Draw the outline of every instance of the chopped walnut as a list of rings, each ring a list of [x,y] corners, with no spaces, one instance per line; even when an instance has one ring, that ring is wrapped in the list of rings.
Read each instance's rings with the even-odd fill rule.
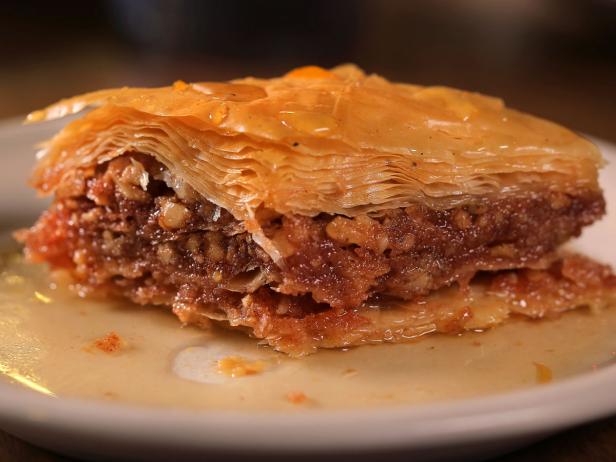
[[[222,280],[223,279],[221,271],[217,270],[215,270],[212,274],[212,278],[215,282],[220,283]]]
[[[171,243],[163,243],[157,246],[157,256],[162,263],[167,265],[169,264],[173,264],[175,260],[176,256],[176,252]]]
[[[453,217],[453,221],[456,227],[461,230],[465,230],[472,226],[473,222],[471,215],[466,211],[462,209],[458,209],[455,213]]]
[[[191,234],[186,241],[185,246],[187,250],[194,254],[200,251],[201,241],[202,243],[202,238],[200,238],[198,234]]]
[[[206,260],[205,256],[202,250],[202,244],[204,240],[203,234],[199,233],[193,233],[184,241],[183,246],[190,254],[190,258],[199,264],[203,264]]]
[[[79,169],[71,172],[67,174],[63,181],[59,186],[56,192],[57,196],[68,197],[75,197],[86,194],[87,181],[88,175],[92,175],[92,169],[85,169],[83,170]]]
[[[295,253],[296,249],[290,242],[286,236],[284,231],[279,229],[274,232],[274,234],[271,239],[277,249],[280,253],[282,257],[287,257]]]
[[[102,246],[105,251],[117,257],[121,256],[123,253],[123,245],[125,238],[122,236],[114,237],[113,233],[109,230],[105,230],[102,234],[103,241]]]
[[[216,262],[222,261],[225,256],[225,251],[223,245],[223,240],[224,236],[219,232],[211,232],[206,235],[206,239],[208,244],[206,251],[206,254],[208,258]]]
[[[387,235],[381,224],[377,221],[364,214],[355,218],[350,219],[339,216],[335,217],[326,227],[326,234],[335,241],[344,245],[354,244],[374,251],[379,254],[383,253],[387,249],[389,244]]]
[[[165,198],[161,202],[159,221],[159,224],[164,228],[171,230],[179,229],[185,226],[186,222],[190,219],[191,213],[187,207],[170,199]]]
[[[129,200],[144,202],[148,200],[150,196],[146,192],[149,179],[149,175],[142,164],[133,158],[128,159],[120,157],[111,161],[108,171],[116,186],[117,191]]]
[[[511,259],[515,258],[517,255],[517,250],[514,244],[500,244],[490,248],[490,255],[495,257]]]
[[[103,211],[102,209],[97,207],[85,212],[81,215],[81,220],[82,220],[87,223],[94,223],[100,220],[103,215]]]
[[[571,205],[571,199],[567,194],[563,193],[554,192],[549,196],[550,204],[552,209],[556,210],[568,207]]]

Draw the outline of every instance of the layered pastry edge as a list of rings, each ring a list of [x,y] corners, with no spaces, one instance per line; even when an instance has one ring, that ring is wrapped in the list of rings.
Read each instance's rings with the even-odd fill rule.
[[[177,83],[166,88],[103,90],[62,101],[29,116],[29,121],[47,120],[75,113],[89,106],[96,107],[43,145],[31,182],[42,195],[54,195],[53,204],[30,229],[17,232],[29,258],[69,274],[78,293],[124,296],[138,303],[169,306],[183,322],[205,326],[214,321],[244,329],[279,350],[298,356],[320,348],[403,340],[432,332],[453,332],[490,327],[515,314],[539,319],[581,306],[600,307],[614,298],[616,283],[608,267],[557,249],[605,213],[604,200],[596,176],[603,159],[591,143],[555,124],[507,108],[498,99],[452,89],[392,83],[349,65],[329,70],[307,67],[270,80],[249,78],[225,83]]]
[[[495,200],[485,198],[445,211],[418,205],[352,217],[328,214],[314,216],[284,215],[263,208],[256,214],[261,230],[283,257],[283,264],[276,263],[254,240],[244,223],[203,197],[149,155],[129,153],[95,166],[73,170],[56,190],[54,202],[33,227],[18,234],[31,261],[45,262],[69,274],[75,290],[83,296],[93,293],[126,297],[139,304],[170,306],[181,321],[205,327],[212,321],[245,329],[281,351],[296,355],[313,352],[317,347],[341,347],[381,341],[399,341],[429,332],[451,332],[490,327],[514,313],[541,318],[583,305],[596,305],[616,287],[608,269],[580,257],[558,255],[557,248],[604,213],[603,196],[595,191],[581,191],[576,195],[548,191]],[[546,284],[538,284],[529,292],[537,299],[534,310],[520,308],[520,294],[530,290],[510,281],[512,277],[525,281],[530,276]],[[582,281],[593,280],[585,292],[572,275],[575,267],[584,268]]]

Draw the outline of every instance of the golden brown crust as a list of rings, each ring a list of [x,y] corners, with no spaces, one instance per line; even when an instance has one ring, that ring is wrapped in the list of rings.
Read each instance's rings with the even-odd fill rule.
[[[506,108],[499,99],[442,87],[425,87],[392,83],[376,75],[368,75],[351,65],[328,70],[307,67],[270,80],[249,78],[226,83],[177,84],[157,89],[127,88],[100,91],[65,100],[29,116],[30,121],[58,118],[92,105],[99,107],[71,124],[47,144],[32,181],[44,193],[52,192],[65,174],[77,166],[104,161],[133,149],[154,156],[209,200],[230,211],[238,219],[250,221],[260,206],[283,214],[292,213],[311,216],[324,212],[352,216],[419,203],[438,208],[449,208],[468,201],[471,197],[509,194],[536,189],[566,191],[597,188],[597,169],[602,161],[597,149],[590,142],[555,124]]]

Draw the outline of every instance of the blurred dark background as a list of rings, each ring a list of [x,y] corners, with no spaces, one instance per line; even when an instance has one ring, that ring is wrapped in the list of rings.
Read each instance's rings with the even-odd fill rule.
[[[262,1],[222,0],[131,0],[83,1],[2,2],[0,9],[0,117],[20,115],[65,96],[104,87],[128,85],[165,85],[179,78],[189,81],[225,79],[247,75],[272,76],[298,65],[315,64],[330,66],[343,62],[355,62],[369,72],[376,72],[389,78],[423,84],[443,84],[500,96],[511,106],[555,120],[577,130],[616,141],[616,0],[311,0]]]

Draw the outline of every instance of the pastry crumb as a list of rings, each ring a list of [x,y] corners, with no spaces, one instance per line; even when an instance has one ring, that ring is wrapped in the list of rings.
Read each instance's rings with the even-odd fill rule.
[[[542,384],[552,382],[553,376],[552,370],[549,367],[542,363],[534,362],[534,365],[536,369],[536,382]]]
[[[302,404],[306,402],[308,398],[307,397],[304,393],[300,391],[301,392],[291,392],[287,394],[287,401],[293,404],[297,405]]]
[[[125,348],[126,344],[124,340],[115,332],[111,331],[106,335],[93,341],[90,347],[86,349],[91,352],[93,348],[106,353],[116,353]]]
[[[228,356],[217,361],[217,369],[219,373],[235,378],[244,376],[257,374],[263,371],[265,367],[265,362],[258,360],[254,362],[240,356]]]

